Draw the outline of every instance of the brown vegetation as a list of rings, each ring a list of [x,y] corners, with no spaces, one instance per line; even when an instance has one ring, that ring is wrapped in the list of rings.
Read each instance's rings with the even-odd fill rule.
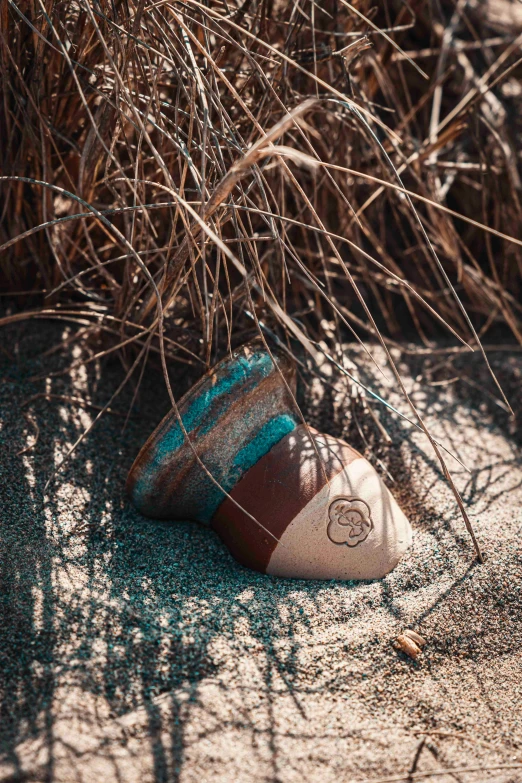
[[[222,2],[56,2],[7,0],[1,13],[2,73],[0,112],[2,195],[2,290],[39,292],[44,308],[66,308],[112,333],[158,347],[150,331],[156,286],[162,291],[169,351],[176,359],[211,361],[212,345],[229,332],[241,339],[256,326],[243,316],[246,307],[287,328],[271,299],[325,338],[323,320],[346,324],[364,338],[383,326],[392,337],[402,336],[413,323],[425,340],[441,318],[467,342],[475,341],[457,296],[483,335],[501,320],[520,341],[520,244],[499,235],[518,237],[521,218],[517,147],[520,132],[519,39],[522,21],[518,3],[468,3],[388,2],[378,6],[334,0],[320,5],[247,0],[239,5]],[[312,98],[302,123],[288,118],[288,113]],[[288,119],[269,144],[264,135],[284,118]],[[251,145],[264,145],[264,156],[248,157]],[[411,203],[400,191],[401,183],[416,194]],[[291,149],[306,154],[292,160]]]

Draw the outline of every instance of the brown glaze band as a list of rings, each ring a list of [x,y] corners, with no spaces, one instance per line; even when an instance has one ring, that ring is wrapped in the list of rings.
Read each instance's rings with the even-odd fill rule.
[[[362,456],[345,442],[318,433],[315,429],[301,425],[280,441],[247,472],[231,491],[231,497],[269,531],[271,535],[249,517],[230,499],[226,498],[215,513],[211,525],[237,560],[244,565],[265,573],[273,552],[286,528],[315,495],[347,465]],[[314,436],[319,458],[314,448],[309,432]]]

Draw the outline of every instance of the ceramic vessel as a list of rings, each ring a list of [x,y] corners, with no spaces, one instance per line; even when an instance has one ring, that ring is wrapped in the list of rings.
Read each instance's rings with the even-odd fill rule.
[[[142,448],[129,473],[127,488],[134,505],[146,516],[159,519],[193,519],[213,527],[237,561],[255,570],[281,577],[317,579],[376,579],[393,569],[411,543],[411,525],[371,464],[345,441],[319,433],[303,424],[295,409],[295,365],[285,354],[272,352],[275,362],[259,340],[235,351],[198,382],[177,405],[187,435],[186,439],[174,410],[167,415]]]

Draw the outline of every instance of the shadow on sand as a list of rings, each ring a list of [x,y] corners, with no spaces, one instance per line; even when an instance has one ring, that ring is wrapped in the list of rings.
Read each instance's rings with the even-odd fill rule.
[[[123,432],[124,416],[106,415],[51,485],[44,501],[44,486],[65,453],[98,411],[77,405],[76,397],[103,405],[121,379],[121,368],[115,363],[104,367],[101,387],[98,368],[91,364],[48,380],[30,380],[34,376],[66,365],[75,356],[42,357],[45,350],[63,338],[63,328],[48,324],[42,329],[19,327],[10,331],[11,358],[4,356],[1,371],[1,492],[0,672],[2,680],[0,750],[13,782],[28,779],[19,747],[31,740],[39,743],[37,780],[53,782],[56,747],[65,740],[54,731],[62,689],[93,696],[114,720],[139,711],[141,731],[152,758],[154,781],[177,781],[183,765],[186,744],[184,732],[190,711],[198,701],[198,683],[217,677],[223,664],[216,641],[223,641],[229,651],[244,643],[263,651],[255,685],[270,698],[274,680],[284,684],[299,711],[302,694],[313,688],[322,661],[311,662],[311,677],[302,681],[300,659],[303,631],[309,621],[308,605],[327,612],[330,591],[346,591],[344,621],[356,625],[362,614],[369,611],[378,595],[383,609],[400,620],[399,598],[406,592],[428,583],[430,572],[385,579],[378,588],[363,585],[285,581],[262,576],[237,566],[212,532],[192,523],[158,524],[146,520],[130,507],[123,496],[125,475],[140,446],[169,405],[158,376],[145,379],[137,407]],[[400,447],[378,452],[397,480],[396,494],[406,502],[416,528],[431,531],[443,553],[449,527],[430,506],[430,486],[419,496],[407,477],[412,473],[402,460]],[[334,434],[343,434],[343,405],[326,389],[312,417],[313,423]],[[473,473],[463,494],[469,503],[476,502],[477,482]],[[113,406],[125,414],[133,392],[129,387]],[[277,742],[271,741],[272,780],[278,780]],[[242,726],[250,720],[248,710],[230,718],[230,727]],[[406,425],[392,424],[397,443],[408,438]],[[448,439],[452,439],[452,410],[448,406],[443,413]],[[20,453],[39,427],[37,444],[24,454]],[[336,689],[335,675],[329,673],[320,687]],[[353,445],[364,448],[355,430],[347,428]],[[61,397],[50,401],[40,397],[23,403],[44,391]],[[276,736],[274,717],[268,719],[267,736]],[[95,754],[112,753],[100,738]],[[365,656],[363,640],[359,651],[353,644],[349,654]],[[449,593],[468,577],[469,570],[448,588]],[[452,565],[442,559],[436,566],[437,574]],[[73,770],[75,748],[60,748],[60,754],[70,751]],[[469,544],[463,537],[462,545],[469,557]],[[121,744],[129,739],[122,728]],[[432,459],[418,452],[415,459]]]

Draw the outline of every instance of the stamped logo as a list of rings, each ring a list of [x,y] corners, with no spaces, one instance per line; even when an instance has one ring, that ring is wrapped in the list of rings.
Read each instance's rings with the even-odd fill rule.
[[[351,547],[355,547],[367,538],[373,528],[370,509],[367,503],[360,499],[340,496],[334,499],[330,504],[328,511],[329,521],[327,529],[327,535],[332,542],[340,545],[345,544]]]

